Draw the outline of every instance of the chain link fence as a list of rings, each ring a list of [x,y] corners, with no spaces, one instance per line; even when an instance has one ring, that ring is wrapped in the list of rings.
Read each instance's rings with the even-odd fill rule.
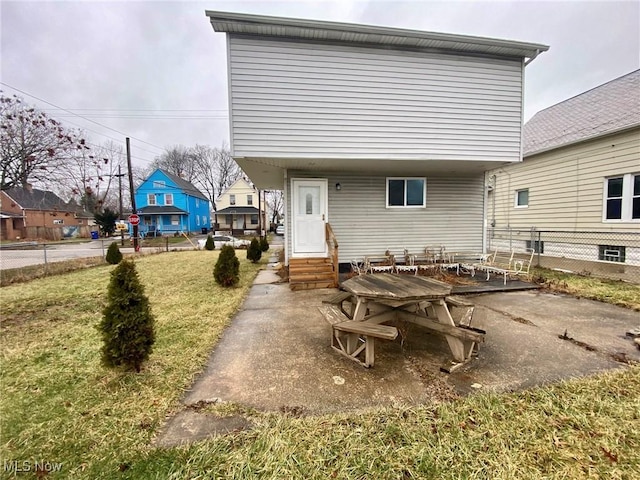
[[[112,238],[80,243],[58,242],[47,243],[33,242],[22,242],[2,245],[0,249],[0,284],[5,285],[19,281],[55,274],[104,263],[108,247],[111,243],[116,242],[123,254],[134,254],[134,249],[129,238],[123,242],[119,239]],[[169,251],[169,239],[161,239],[152,246],[145,246],[150,242],[141,240],[143,253],[158,253]]]
[[[621,280],[640,284],[640,232],[564,231],[559,230],[515,229],[498,229],[490,228],[487,233],[487,243],[489,250],[509,251],[513,250],[517,253],[526,253],[535,250],[534,265],[584,275]]]

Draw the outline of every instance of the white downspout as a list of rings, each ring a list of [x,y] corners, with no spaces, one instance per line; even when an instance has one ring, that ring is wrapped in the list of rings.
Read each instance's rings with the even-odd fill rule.
[[[285,266],[289,266],[289,249],[288,245],[289,241],[289,225],[291,220],[291,216],[286,206],[288,205],[289,199],[288,195],[289,191],[288,184],[288,170],[284,168],[283,178],[284,176],[284,201],[283,212],[285,215],[285,228],[283,240],[284,244],[284,260]]]

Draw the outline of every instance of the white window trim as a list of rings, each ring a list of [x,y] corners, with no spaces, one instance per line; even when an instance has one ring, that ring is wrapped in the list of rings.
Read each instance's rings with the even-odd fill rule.
[[[603,183],[602,210],[602,222],[614,224],[617,223],[640,223],[640,218],[635,219],[631,218],[633,203],[633,181],[634,177],[640,175],[639,171],[633,173],[619,174],[605,177]],[[608,180],[623,177],[622,196],[622,204],[621,219],[607,219]]]
[[[164,204],[167,205],[173,205],[173,194],[169,193],[165,194],[164,195]],[[170,202],[168,201],[169,197],[171,199]]]
[[[385,184],[385,204],[387,209],[422,209],[426,208],[427,182],[427,177],[386,177]],[[423,200],[422,205],[406,205],[406,194],[407,196],[406,181],[409,180],[423,180]],[[405,192],[404,205],[389,205],[389,180],[405,180]]]
[[[153,188],[156,189],[162,188],[166,188],[166,182],[162,180],[154,180],[153,183]]]
[[[156,197],[155,194],[151,193],[147,195],[147,205],[152,206],[153,206],[157,205],[156,201]]]
[[[518,189],[515,191],[514,202],[514,207],[519,209],[528,208],[529,204],[529,188],[524,188],[522,189]],[[519,205],[518,202],[518,195],[520,192],[524,192],[525,190],[527,193],[527,204],[525,205]]]

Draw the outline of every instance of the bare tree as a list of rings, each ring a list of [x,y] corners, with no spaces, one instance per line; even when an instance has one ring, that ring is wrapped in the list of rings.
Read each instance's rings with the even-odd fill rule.
[[[128,188],[126,160],[123,147],[112,141],[109,141],[95,147],[89,152],[80,152],[70,158],[66,170],[66,176],[58,183],[57,188],[59,195],[67,198],[70,194],[87,212],[100,211],[108,206],[113,210],[119,211],[119,191],[118,166],[122,175],[123,194]]]
[[[25,104],[22,99],[14,95],[10,97],[1,94],[0,99],[0,150],[1,158],[0,189],[6,189],[18,186],[26,187],[30,183],[50,184],[66,176],[65,167],[71,155],[90,149],[79,132],[65,128],[60,123],[38,110]]]
[[[215,211],[216,209],[215,200],[219,195],[242,175],[242,172],[231,156],[227,146],[224,143],[221,148],[214,148],[204,145],[197,145],[191,149],[191,153],[196,165],[196,180],[194,183],[208,196]]]
[[[183,145],[176,145],[171,147],[167,147],[164,153],[155,159],[151,166],[153,170],[159,168],[193,183],[196,178],[197,172],[196,164],[191,150]]]
[[[282,218],[283,214],[284,200],[284,196],[283,191],[279,190],[271,190],[266,192],[266,203],[271,213],[271,223],[279,223]]]

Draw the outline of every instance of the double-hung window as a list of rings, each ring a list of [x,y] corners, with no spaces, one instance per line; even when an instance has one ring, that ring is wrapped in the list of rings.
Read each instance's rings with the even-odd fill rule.
[[[147,205],[152,206],[156,205],[156,198],[155,194],[148,194],[147,197]]]
[[[605,179],[604,190],[603,221],[607,222],[623,221],[621,222],[640,221],[640,173],[637,174],[625,174]]]
[[[165,194],[164,197],[164,204],[167,205],[173,205],[173,194]]]
[[[253,204],[253,195],[249,194],[247,196],[247,205],[252,206]]]
[[[236,205],[236,198],[235,194],[230,194],[230,205]]]
[[[422,177],[412,177],[402,178],[388,177],[386,183],[386,204],[387,208],[399,208],[403,207],[410,208],[418,208],[425,207],[426,203],[426,178]]]

